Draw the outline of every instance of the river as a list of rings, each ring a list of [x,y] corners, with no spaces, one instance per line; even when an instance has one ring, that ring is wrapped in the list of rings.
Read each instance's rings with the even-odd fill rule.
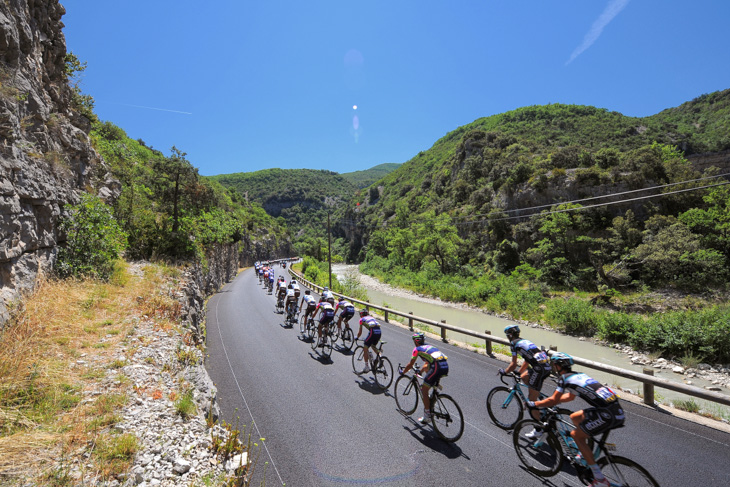
[[[356,265],[332,265],[332,271],[339,279],[347,276],[357,277],[361,285],[366,289],[370,303],[405,312],[411,312],[416,316],[438,321],[444,320],[449,324],[482,333],[489,329],[494,336],[504,337],[503,328],[515,322],[468,307],[426,298],[376,282],[371,277],[360,274]],[[541,328],[522,326],[521,336],[547,348],[554,346],[560,351],[576,356],[633,371],[642,372],[642,367],[632,363],[629,356],[613,348],[599,345],[589,340],[566,335]],[[587,373],[601,382],[615,386],[627,392],[641,393],[643,386],[640,382],[588,368]],[[656,388],[656,401],[668,403],[676,399],[689,400],[688,396],[669,390]],[[712,412],[724,413],[725,417],[730,417],[730,408],[698,399],[693,400],[702,407]],[[655,376],[681,383],[686,383],[683,375],[677,374],[668,369],[654,369]],[[448,331],[449,339],[469,344],[484,343],[473,337]],[[710,386],[711,382],[692,377],[692,385],[699,387]]]

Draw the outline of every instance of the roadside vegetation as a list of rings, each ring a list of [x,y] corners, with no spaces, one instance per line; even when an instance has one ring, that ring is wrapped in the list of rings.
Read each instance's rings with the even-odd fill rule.
[[[175,327],[179,304],[173,299],[159,296],[158,289],[167,274],[164,267],[147,266],[144,276],[129,276],[126,264],[117,261],[113,278],[106,282],[98,280],[50,279],[41,282],[0,336],[0,470],[6,478],[23,477],[35,478],[39,485],[73,485],[72,468],[77,467],[105,478],[124,472],[131,465],[138,448],[135,436],[114,432],[113,425],[120,420],[118,411],[126,404],[131,385],[119,368],[125,364],[125,354],[133,353],[137,344],[130,342],[136,322],[141,316],[155,317],[161,330]],[[78,452],[90,446],[89,459],[79,463]]]

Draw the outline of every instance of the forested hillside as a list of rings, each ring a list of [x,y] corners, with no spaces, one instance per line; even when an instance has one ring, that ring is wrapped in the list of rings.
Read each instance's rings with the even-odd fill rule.
[[[277,254],[288,255],[291,251],[291,244],[285,227],[265,212],[261,206],[246,200],[237,193],[199,175],[198,170],[186,157],[185,153],[173,146],[169,156],[148,147],[143,141],[130,139],[124,131],[110,122],[101,122],[93,118],[91,137],[94,147],[101,153],[122,185],[121,195],[114,203],[114,216],[126,234],[129,243],[127,255],[133,258],[170,258],[179,260],[204,259],[206,249],[212,245],[239,243],[239,251],[248,253],[250,259],[269,258]]]
[[[398,168],[402,164],[398,163],[385,163],[373,167],[369,169],[347,173],[343,173],[342,175],[360,189],[365,188],[371,185],[375,182],[381,179]]]
[[[342,175],[326,170],[292,169],[267,169],[248,173],[237,173],[213,176],[209,179],[235,191],[247,200],[261,205],[271,215],[278,218],[285,223],[295,237],[299,252],[321,257],[326,250],[326,229],[328,213],[343,207],[351,200],[358,190],[356,186]]]
[[[730,90],[706,95],[648,118],[634,118],[594,107],[565,105],[532,106],[477,120],[450,133],[363,192],[338,215],[337,240],[350,246],[345,253],[351,261],[362,262],[361,269],[392,283],[449,300],[466,302],[518,317],[538,320],[569,332],[591,334],[671,355],[729,359],[723,337],[730,332],[730,315],[726,308],[730,257],[730,137]],[[677,310],[672,314],[633,315],[633,311]],[[691,159],[715,161],[715,167],[691,163]]]

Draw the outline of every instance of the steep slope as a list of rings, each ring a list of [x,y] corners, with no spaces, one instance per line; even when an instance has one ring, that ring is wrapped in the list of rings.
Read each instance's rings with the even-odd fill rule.
[[[249,200],[260,203],[269,215],[283,218],[293,234],[300,237],[309,231],[313,231],[312,227],[326,225],[327,213],[350,199],[358,188],[344,177],[334,172],[323,170],[295,169],[269,169],[248,173],[240,173],[212,176],[211,180],[216,181],[225,187],[234,189]]]
[[[61,19],[66,10],[57,1],[0,2],[0,136],[4,142],[0,146],[0,264],[0,325],[8,319],[8,307],[26,291],[33,288],[38,275],[48,273],[56,257],[57,245],[66,238],[58,233],[57,224],[65,203],[77,201],[79,191],[87,190],[107,198],[119,193],[118,184],[110,178],[106,167],[91,146],[88,135],[90,128],[89,121],[81,115],[74,103],[74,94],[68,84],[66,68],[66,48]]]
[[[342,176],[351,182],[360,189],[366,188],[395,170],[402,164],[398,163],[385,163],[373,167],[369,169],[360,171],[356,171],[348,173],[343,173]]]

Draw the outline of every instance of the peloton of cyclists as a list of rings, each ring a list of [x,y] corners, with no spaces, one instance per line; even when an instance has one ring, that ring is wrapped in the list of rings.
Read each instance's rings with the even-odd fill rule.
[[[518,373],[524,382],[528,387],[528,396],[529,400],[533,401],[537,400],[544,381],[547,378],[551,375],[551,367],[548,355],[529,340],[520,337],[520,328],[516,325],[510,325],[503,329],[510,343],[510,347],[512,360],[506,369],[499,369],[501,375],[509,374],[517,368],[518,355],[523,358],[523,362],[519,368]],[[539,414],[536,410],[531,412],[533,419],[539,419]],[[533,431],[526,434],[527,438],[532,438],[536,436],[536,431]]]
[[[369,331],[363,345],[364,349],[364,354],[366,365],[362,373],[366,373],[370,371],[370,366],[369,349],[373,346],[373,351],[377,356],[379,355],[375,347],[381,338],[381,330],[379,322],[373,317],[369,315],[369,311],[366,309],[361,309],[359,313],[360,314],[359,327],[358,333],[356,339],[360,339],[364,327]]]
[[[591,407],[574,412],[569,416],[576,427],[570,433],[579,448],[582,457],[591,469],[595,479],[590,485],[594,487],[606,487],[610,485],[597,464],[588,442],[588,438],[623,425],[625,419],[625,415],[616,393],[610,388],[601,384],[586,374],[572,371],[573,361],[572,357],[564,353],[556,352],[551,355],[550,359],[553,369],[559,378],[557,387],[553,395],[545,399],[537,401],[528,401],[527,406],[531,408],[544,408],[571,401],[577,396],[586,401]]]
[[[429,389],[437,385],[441,377],[448,375],[449,368],[446,356],[434,346],[425,344],[425,334],[422,332],[416,332],[412,337],[415,347],[413,351],[411,361],[404,367],[398,371],[402,375],[412,369],[416,361],[419,357],[424,360],[420,373],[423,378],[423,383],[421,389],[421,394],[424,406],[424,416],[417,420],[422,424],[427,424],[431,419]]]

